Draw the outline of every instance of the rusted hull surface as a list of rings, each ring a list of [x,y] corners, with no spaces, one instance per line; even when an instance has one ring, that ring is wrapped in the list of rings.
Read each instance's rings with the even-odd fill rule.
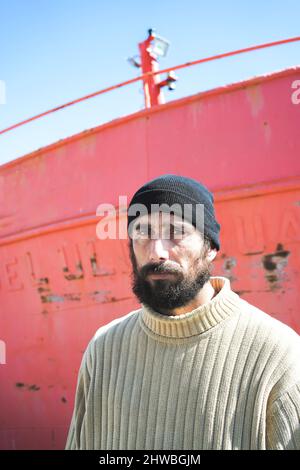
[[[300,269],[300,161],[300,106],[291,102],[291,84],[300,77],[300,69],[293,69],[267,77],[192,97],[99,127],[0,167],[0,195],[2,211],[0,222],[0,253],[1,261],[0,284],[0,338],[6,345],[6,364],[0,364],[0,448],[63,448],[73,405],[76,377],[83,350],[97,328],[137,307],[130,290],[130,270],[126,240],[99,240],[96,235],[96,207],[103,202],[117,205],[119,195],[132,195],[136,188],[150,178],[166,172],[178,173],[197,178],[214,191],[217,215],[222,227],[221,248],[213,272],[229,277],[233,287],[243,298],[300,331],[299,305]]]

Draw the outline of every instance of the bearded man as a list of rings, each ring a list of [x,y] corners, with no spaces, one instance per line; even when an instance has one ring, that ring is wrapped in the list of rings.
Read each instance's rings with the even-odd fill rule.
[[[205,186],[194,179],[173,175],[164,175],[148,182],[135,193],[128,207],[129,252],[132,265],[132,289],[141,304],[140,308],[100,328],[86,349],[79,373],[74,411],[65,449],[179,450],[193,449],[300,449],[300,338],[292,329],[245,301],[232,291],[228,278],[211,275],[211,265],[220,248],[220,226],[215,217],[213,196]]]

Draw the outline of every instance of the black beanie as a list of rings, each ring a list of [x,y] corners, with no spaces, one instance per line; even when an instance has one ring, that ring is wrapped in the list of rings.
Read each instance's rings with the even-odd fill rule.
[[[204,235],[212,242],[212,246],[218,250],[220,249],[220,242],[219,238],[220,226],[215,217],[214,207],[213,203],[214,201],[212,193],[206,187],[196,180],[186,177],[170,174],[166,174],[152,180],[143,185],[133,196],[128,207],[128,229],[130,224],[140,213],[133,215],[129,214],[129,208],[135,204],[143,204],[147,209],[150,214],[153,209],[152,204],[166,204],[169,206],[176,204],[181,207],[181,216],[183,213],[185,204],[190,204],[192,209],[188,220],[196,227],[197,225],[196,214],[196,204],[203,204],[204,208]]]

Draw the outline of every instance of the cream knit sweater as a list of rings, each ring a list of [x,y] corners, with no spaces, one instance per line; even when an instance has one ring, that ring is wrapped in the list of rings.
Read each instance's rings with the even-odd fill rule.
[[[211,283],[218,293],[212,300],[188,313],[169,317],[143,307],[111,322],[98,330],[84,354],[79,374],[74,411],[65,449],[140,449],[144,450],[177,449],[300,449],[300,338],[293,330],[245,301],[231,290],[229,280],[223,277],[211,277]]]

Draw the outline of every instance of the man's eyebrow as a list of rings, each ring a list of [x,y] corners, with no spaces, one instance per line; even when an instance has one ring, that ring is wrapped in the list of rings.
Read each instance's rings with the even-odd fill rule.
[[[173,232],[174,230],[178,230],[178,229],[183,233],[189,233],[191,232],[193,227],[183,221],[172,221],[174,222],[167,223],[163,223],[163,230],[167,230],[166,229]]]
[[[172,228],[178,227],[188,229],[192,229],[192,226],[184,221],[173,221],[169,223],[165,222],[164,221],[162,225],[165,227],[168,226]],[[152,227],[151,223],[148,221],[144,221],[146,222],[138,222],[135,227],[136,230],[138,230],[142,227],[146,227],[151,229]]]

